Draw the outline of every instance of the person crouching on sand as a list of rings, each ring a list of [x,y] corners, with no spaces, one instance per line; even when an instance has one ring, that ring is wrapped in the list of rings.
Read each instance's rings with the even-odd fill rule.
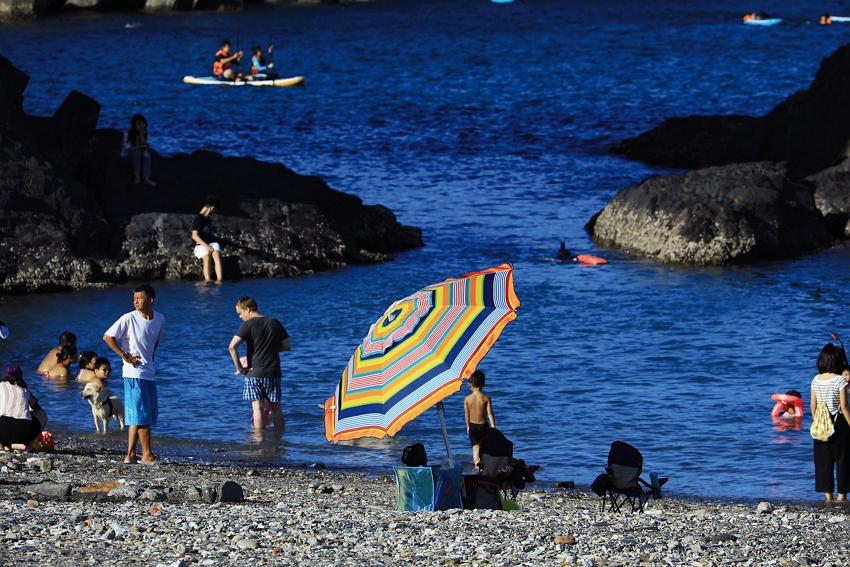
[[[5,449],[28,450],[40,435],[47,423],[47,414],[39,405],[37,400],[29,391],[26,383],[23,379],[21,368],[15,366],[11,366],[6,369],[5,377],[0,382],[0,445]]]

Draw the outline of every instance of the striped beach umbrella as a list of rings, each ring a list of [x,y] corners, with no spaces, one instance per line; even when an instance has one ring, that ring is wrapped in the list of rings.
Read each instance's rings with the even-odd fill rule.
[[[508,323],[516,318],[515,310],[521,305],[514,291],[512,266],[504,265],[471,273],[426,287],[391,305],[371,328],[348,362],[334,395],[325,402],[325,427],[327,440],[335,442],[369,436],[379,438],[394,434],[425,410],[461,388],[462,380],[469,377]]]

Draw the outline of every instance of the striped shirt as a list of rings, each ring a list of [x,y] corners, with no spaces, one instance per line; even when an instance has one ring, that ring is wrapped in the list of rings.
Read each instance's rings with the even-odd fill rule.
[[[13,418],[31,420],[29,408],[29,394],[28,390],[21,388],[6,381],[0,382],[0,416]]]
[[[840,410],[840,390],[848,388],[848,384],[843,376],[837,375],[827,380],[820,380],[817,376],[812,380],[811,389],[815,394],[816,404],[825,403],[831,416],[835,416]]]

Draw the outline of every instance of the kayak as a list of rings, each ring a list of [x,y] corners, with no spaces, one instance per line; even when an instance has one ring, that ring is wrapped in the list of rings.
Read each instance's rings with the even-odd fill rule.
[[[745,25],[768,26],[772,26],[783,23],[785,21],[780,18],[772,18],[770,19],[763,19],[749,20],[745,22],[744,21]]]
[[[833,22],[850,22],[850,17],[831,16],[832,23]]]
[[[286,78],[272,79],[264,79],[249,81],[238,80],[236,81],[227,81],[219,80],[213,76],[204,77],[186,76],[182,79],[184,83],[196,85],[215,85],[238,86],[243,86],[247,85],[256,86],[288,87],[289,86],[303,85],[305,80],[302,76]]]

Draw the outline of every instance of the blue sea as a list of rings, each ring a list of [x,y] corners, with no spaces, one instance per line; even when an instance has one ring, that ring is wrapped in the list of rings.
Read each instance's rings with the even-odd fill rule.
[[[321,409],[356,346],[388,305],[427,284],[506,262],[513,264],[521,310],[482,362],[499,427],[515,444],[515,455],[541,467],[540,480],[588,483],[604,469],[610,442],[621,439],[642,450],[646,469],[670,477],[669,492],[694,497],[820,499],[814,488],[809,411],[802,430],[778,430],[771,420],[772,394],[797,388],[807,398],[818,352],[833,332],[850,337],[847,320],[850,249],[838,248],[790,260],[745,266],[700,268],[670,266],[595,247],[583,225],[616,194],[650,175],[670,172],[611,156],[606,148],[674,116],[693,114],[762,114],[812,80],[821,60],[850,39],[850,24],[815,25],[821,11],[850,16],[850,1],[833,1],[818,8],[786,0],[744,6],[732,1],[527,0],[501,6],[485,0],[398,0],[340,5],[253,7],[238,13],[76,14],[0,28],[0,52],[31,76],[24,107],[30,114],[51,115],[72,88],[101,101],[101,127],[126,128],[133,113],[146,115],[154,148],[166,155],[202,149],[282,163],[300,173],[322,176],[332,187],[391,208],[402,223],[422,227],[426,247],[397,255],[395,262],[288,279],[231,281],[215,287],[187,281],[157,283],[156,308],[167,318],[166,337],[157,356],[160,414],[154,445],[165,458],[246,461],[284,466],[321,462],[330,467],[389,471],[405,445],[421,440],[435,462],[445,453],[437,413],[430,409],[391,438],[330,444],[324,440]],[[120,446],[123,433],[95,436],[89,405],[79,399],[77,383],[57,384],[35,375],[35,368],[63,330],[76,332],[80,348],[108,352],[100,337],[115,319],[132,308],[131,284],[106,290],[0,298],[0,315],[11,327],[11,337],[0,343],[0,365],[20,364],[58,434],[80,434],[92,442]],[[253,435],[240,377],[234,375],[226,347],[239,325],[233,305],[243,295],[255,296],[263,313],[280,318],[291,335],[292,351],[283,354],[286,433]],[[276,70],[307,77],[304,89],[185,86],[183,75],[210,75],[213,55],[225,37],[244,50],[274,41]],[[471,461],[463,418],[462,392],[446,399],[447,427],[458,460]],[[554,261],[560,241],[573,251],[601,254],[611,263],[596,268]],[[761,29],[741,25],[741,14],[754,8],[788,19],[787,25]]]

